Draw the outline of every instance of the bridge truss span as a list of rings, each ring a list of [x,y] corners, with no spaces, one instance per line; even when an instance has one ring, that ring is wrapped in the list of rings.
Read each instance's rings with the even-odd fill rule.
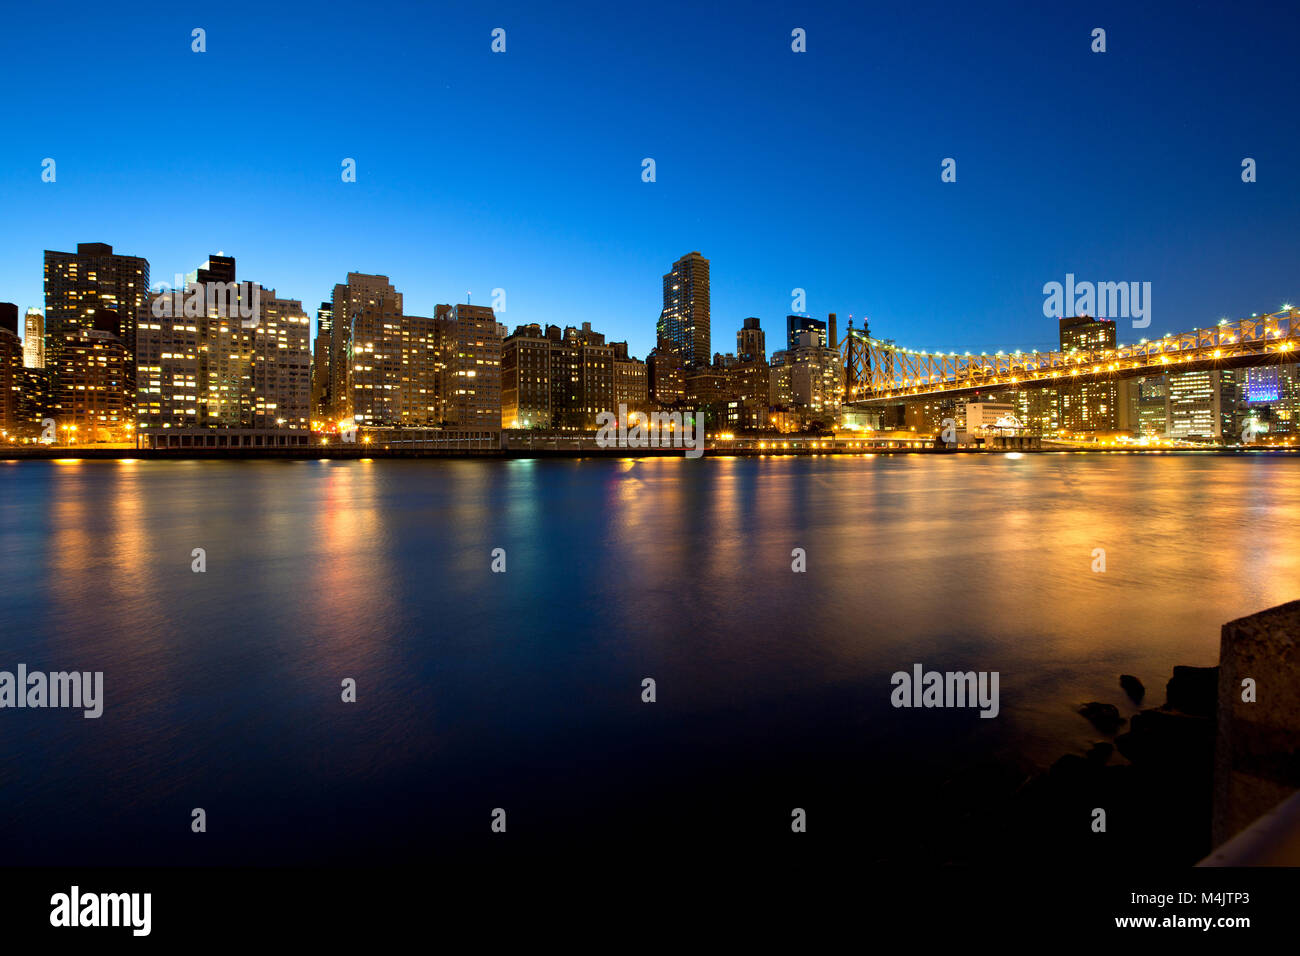
[[[846,380],[846,404],[876,404],[912,401],[932,396],[951,397],[983,391],[1036,388],[1213,368],[1225,369],[1300,362],[1300,309],[1293,309],[1118,347],[1085,351],[1042,351],[971,355],[907,350],[850,327],[840,345]]]

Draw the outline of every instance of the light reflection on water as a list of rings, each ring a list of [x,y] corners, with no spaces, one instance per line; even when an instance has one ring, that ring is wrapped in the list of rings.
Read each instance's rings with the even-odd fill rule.
[[[595,792],[610,801],[656,799],[654,787],[622,780],[627,770],[662,765],[679,791],[698,777],[767,781],[764,772],[796,764],[845,786],[843,767],[888,758],[938,772],[981,753],[1017,753],[1041,764],[1096,737],[1073,709],[1083,700],[1110,700],[1132,714],[1116,687],[1119,672],[1137,673],[1158,698],[1174,663],[1214,664],[1222,622],[1298,597],[1299,462],[1274,457],[994,455],[594,461],[28,463],[0,470],[0,668],[104,670],[107,701],[101,720],[55,711],[0,711],[0,833],[18,861],[127,862],[289,861],[328,858],[332,841],[354,837],[381,854],[398,854],[407,839],[385,825],[436,808],[452,821],[505,792],[543,816]],[[917,661],[934,670],[999,670],[1003,712],[997,721],[891,710],[888,675]],[[194,805],[235,824],[239,835],[200,855],[176,842]],[[642,677],[657,679],[659,700],[651,709],[639,701]],[[340,703],[340,681],[357,680],[358,704]],[[506,549],[508,573],[490,572],[491,551]],[[206,549],[207,573],[191,572],[192,549]],[[807,573],[791,573],[792,549],[807,552]],[[1106,549],[1106,573],[1091,571],[1095,548]]]

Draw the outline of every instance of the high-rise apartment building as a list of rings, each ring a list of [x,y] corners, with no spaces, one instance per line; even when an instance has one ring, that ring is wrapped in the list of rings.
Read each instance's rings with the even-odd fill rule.
[[[212,256],[205,265],[191,274],[184,290],[152,295],[139,323],[137,352],[137,411],[140,428],[149,434],[164,429],[219,427],[231,429],[273,429],[306,432],[310,426],[311,363],[310,320],[299,300],[281,299],[273,289],[235,280],[235,261],[232,257]]]
[[[13,389],[16,393],[14,409],[15,418],[11,420],[8,431],[16,431],[20,438],[34,439],[41,437],[45,430],[44,425],[52,413],[53,402],[50,384],[51,377],[49,368],[24,368],[18,370],[14,380]]]
[[[329,380],[330,416],[337,420],[351,416],[353,392],[350,383],[352,368],[352,334],[354,321],[362,309],[367,307],[391,314],[401,315],[403,311],[402,293],[397,292],[386,276],[355,273],[348,273],[346,283],[335,285],[331,305],[331,333],[329,355],[330,376]]]
[[[401,423],[403,415],[403,349],[404,318],[399,300],[394,296],[384,296],[362,304],[351,314],[350,349],[348,384],[351,396],[347,404],[348,415],[360,425],[393,426]]]
[[[44,262],[46,364],[58,357],[50,354],[62,346],[63,334],[80,329],[93,329],[95,313],[109,311],[118,314],[119,338],[127,355],[127,375],[123,384],[127,391],[124,401],[128,407],[132,404],[135,376],[136,329],[138,317],[148,298],[150,283],[150,265],[143,257],[114,254],[112,246],[104,243],[78,243],[76,253],[45,250]],[[57,390],[58,363],[54,362],[55,386]]]
[[[251,384],[252,428],[281,428],[309,430],[311,413],[310,402],[311,378],[310,319],[299,300],[278,298],[274,289],[261,289],[261,315],[251,330],[252,346]]]
[[[620,402],[630,411],[648,410],[646,364],[628,356],[627,343],[605,343],[605,335],[592,331],[589,322],[578,328],[549,325],[544,329],[536,323],[519,327],[504,340],[502,355],[502,423],[507,428],[550,428],[580,430],[595,429],[597,416],[604,411],[617,412]]]
[[[500,430],[502,421],[502,381],[501,376],[502,334],[491,307],[459,304],[436,306],[435,316],[440,328],[444,365],[441,403],[444,423],[476,430]]]
[[[826,337],[815,329],[806,329],[797,333],[793,347],[773,353],[770,367],[771,405],[795,409],[809,422],[829,423],[837,416],[844,397],[844,373],[838,350],[825,345]]]
[[[671,406],[682,402],[685,397],[684,369],[681,357],[662,341],[646,358],[650,402],[659,406]]]
[[[97,311],[92,327],[76,327],[51,337],[52,352],[57,358],[53,369],[52,416],[64,439],[71,430],[74,440],[84,442],[111,442],[127,440],[132,416],[126,402],[125,378],[129,369],[126,347],[118,336],[118,317],[113,311]]]
[[[435,318],[402,314],[394,297],[383,297],[354,314],[352,334],[352,365],[350,376],[352,418],[360,425],[383,426],[427,426],[440,424],[444,416],[441,393],[444,378],[447,325]]]
[[[629,412],[646,412],[650,411],[648,371],[646,363],[629,355],[627,342],[610,343],[613,350],[613,411],[617,412],[619,406],[625,406]]]
[[[517,327],[514,332],[504,339],[502,349],[502,427],[507,428],[552,428],[552,368],[551,355],[552,343],[538,323]]]
[[[711,355],[709,261],[697,252],[691,252],[674,263],[670,272],[663,276],[663,305],[657,328],[659,347],[668,349],[679,355],[684,366],[693,367],[708,366]]]
[[[208,337],[211,320],[207,314],[185,315],[183,292],[162,292],[151,295],[137,328],[136,401],[137,425],[143,432],[167,428],[189,428],[208,423],[206,395],[206,360],[211,353],[212,343]],[[200,407],[201,355],[203,360],[204,402]]]
[[[590,323],[584,323],[581,329],[566,327],[558,342],[554,340],[558,329],[552,325],[547,331],[552,337],[552,414],[554,427],[579,429],[595,429],[597,416],[604,411],[618,411],[614,396],[614,349],[605,343],[605,335],[591,331]]]

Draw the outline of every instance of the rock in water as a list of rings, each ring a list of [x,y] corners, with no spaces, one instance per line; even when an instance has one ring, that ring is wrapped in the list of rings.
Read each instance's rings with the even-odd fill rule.
[[[1119,736],[1115,741],[1119,752],[1135,764],[1170,768],[1185,776],[1207,776],[1212,770],[1215,729],[1215,723],[1207,717],[1190,715],[1184,712],[1160,709],[1147,709],[1133,717],[1130,732]]]
[[[1144,686],[1140,680],[1132,675],[1125,674],[1120,676],[1119,681],[1121,687],[1135,703],[1139,704],[1142,702],[1145,692]]]
[[[1106,764],[1115,748],[1112,743],[1104,742],[1095,742],[1085,756],[1088,761],[1098,764]]]
[[[1079,709],[1079,713],[1092,723],[1097,729],[1106,734],[1114,734],[1125,721],[1120,715],[1115,705],[1093,701],[1086,703]]]
[[[1175,666],[1171,680],[1167,683],[1166,706],[1193,716],[1212,717],[1217,713],[1218,667]]]

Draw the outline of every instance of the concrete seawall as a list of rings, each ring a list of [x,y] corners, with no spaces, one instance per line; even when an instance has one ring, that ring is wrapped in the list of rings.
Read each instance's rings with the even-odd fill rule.
[[[1300,601],[1295,601],[1227,623],[1222,628],[1218,692],[1218,729],[1215,755],[1212,845],[1217,849],[1270,813],[1270,826],[1277,849],[1287,842],[1278,835],[1290,831],[1292,851],[1281,855],[1288,858],[1245,859],[1228,852],[1224,859],[1207,861],[1230,865],[1273,863],[1300,865],[1300,858],[1289,858],[1300,844],[1300,804],[1293,800],[1285,807],[1279,807],[1300,789]],[[1253,841],[1250,856],[1259,856],[1259,841]]]

